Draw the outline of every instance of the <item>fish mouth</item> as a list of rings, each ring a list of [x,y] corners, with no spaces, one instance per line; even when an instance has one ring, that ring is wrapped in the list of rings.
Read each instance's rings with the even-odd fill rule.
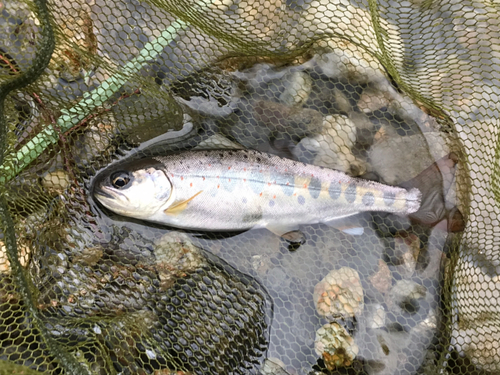
[[[107,200],[107,201],[111,200],[115,200],[118,198],[124,199],[128,201],[128,200],[127,196],[117,191],[106,186],[100,186],[95,193],[96,197],[99,198],[103,198],[103,200]]]

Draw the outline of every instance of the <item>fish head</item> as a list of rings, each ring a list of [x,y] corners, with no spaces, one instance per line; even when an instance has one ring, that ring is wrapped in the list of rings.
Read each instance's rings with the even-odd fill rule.
[[[146,219],[150,218],[163,207],[169,204],[167,202],[172,196],[172,185],[167,175],[163,165],[154,159],[146,159],[148,160],[134,161],[118,165],[110,170],[106,170],[97,176],[94,185],[94,196],[103,206],[120,215],[142,219]]]

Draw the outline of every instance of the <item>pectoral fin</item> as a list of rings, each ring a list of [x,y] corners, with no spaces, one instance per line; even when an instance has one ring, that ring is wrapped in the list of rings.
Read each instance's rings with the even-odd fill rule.
[[[165,214],[174,215],[176,215],[180,213],[187,208],[188,203],[192,200],[197,196],[203,192],[204,191],[200,191],[188,199],[174,204],[164,211]]]

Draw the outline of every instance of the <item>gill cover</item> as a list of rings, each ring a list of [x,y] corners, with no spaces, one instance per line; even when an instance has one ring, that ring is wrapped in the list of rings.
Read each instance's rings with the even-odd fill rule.
[[[97,177],[97,181],[95,185],[95,197],[105,207],[121,215],[145,219],[151,218],[157,212],[162,208],[167,206],[167,202],[172,198],[172,185],[165,172],[162,164],[157,161],[152,159],[135,161],[118,165],[110,171],[105,171]]]

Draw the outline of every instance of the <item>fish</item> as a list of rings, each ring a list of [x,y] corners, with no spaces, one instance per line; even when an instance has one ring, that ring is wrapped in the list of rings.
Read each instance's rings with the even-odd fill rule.
[[[297,231],[300,225],[321,223],[332,224],[342,218],[366,211],[383,211],[406,216],[415,212],[420,208],[421,194],[417,188],[407,189],[353,177],[332,169],[308,164],[253,150],[242,149],[236,150],[191,150],[172,155],[151,157],[124,162],[106,169],[97,175],[93,184],[94,196],[104,207],[120,215],[177,228],[199,231],[218,232],[241,231],[259,228],[265,228],[280,236]]]

